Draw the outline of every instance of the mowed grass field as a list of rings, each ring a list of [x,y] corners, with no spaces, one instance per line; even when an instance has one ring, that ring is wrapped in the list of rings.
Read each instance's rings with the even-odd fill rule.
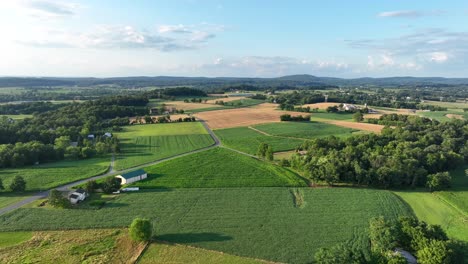
[[[124,169],[151,162],[160,159],[165,158],[203,148],[214,144],[213,140],[200,122],[185,122],[179,123],[157,124],[129,126],[125,127],[123,132],[116,133],[121,142],[121,152],[117,157],[115,165],[117,169]]]
[[[305,141],[302,139],[286,138],[278,137],[274,137],[265,135],[259,132],[247,127],[235,127],[237,128],[232,128],[215,130],[214,132],[220,139],[225,146],[238,150],[251,154],[256,154],[258,147],[261,143],[266,143],[272,146],[274,152],[292,150],[303,143]]]
[[[205,248],[235,255],[289,263],[308,263],[312,261],[314,253],[321,247],[328,247],[340,242],[354,240],[356,244],[363,244],[369,218],[382,215],[391,218],[411,214],[406,205],[390,191],[343,188],[301,188],[300,192],[305,203],[300,207],[296,207],[291,188],[186,188],[179,189],[152,191],[122,194],[99,210],[87,209],[63,209],[21,208],[10,213],[0,216],[0,231],[27,230],[52,230],[121,227],[128,226],[136,216],[145,217],[153,220],[157,240]]]
[[[0,176],[6,189],[10,184],[12,179],[17,175],[22,176],[26,182],[26,190],[30,191],[45,190],[52,188],[71,182],[87,178],[104,173],[108,170],[111,159],[110,156],[81,160],[62,161],[58,162],[46,163],[40,165],[18,168],[0,169]],[[0,197],[3,195],[0,192]]]
[[[468,241],[468,176],[465,171],[468,167],[466,167],[450,172],[452,179],[452,188],[443,191],[430,193],[426,191],[407,191],[395,192],[400,196],[410,205],[418,218],[431,224],[437,224],[442,226],[449,236],[464,241]]]
[[[254,126],[254,128],[264,132],[271,135],[285,137],[289,137],[305,139],[312,139],[321,137],[332,136],[343,137],[350,136],[353,132],[357,132],[358,130],[337,126],[331,124],[316,122],[283,122],[279,123],[263,124]]]
[[[138,263],[143,264],[156,264],[179,263],[206,264],[206,263],[241,264],[252,264],[273,263],[270,262],[227,254],[220,252],[178,244],[161,243],[159,241],[151,244],[145,251]]]
[[[204,188],[227,187],[267,187],[290,186],[306,186],[305,181],[294,173],[284,168],[246,156],[224,148],[217,148],[172,160],[146,168],[144,169],[148,174],[148,179],[130,185],[142,188],[190,188],[199,187]]]
[[[27,194],[22,194],[4,193],[0,193],[0,208],[2,208],[19,201],[25,199],[27,196]]]
[[[72,231],[54,231],[27,233],[26,241],[16,245],[3,248],[0,248],[0,263],[101,263],[134,263],[144,248],[144,243],[133,242],[129,237],[127,230],[74,230]],[[16,237],[23,233],[9,233]]]

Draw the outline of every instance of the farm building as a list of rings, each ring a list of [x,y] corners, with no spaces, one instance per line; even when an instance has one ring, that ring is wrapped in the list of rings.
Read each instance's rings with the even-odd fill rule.
[[[85,200],[87,196],[87,195],[86,191],[80,188],[78,188],[78,189],[72,192],[69,196],[69,200],[72,204],[76,204],[80,202]]]
[[[112,137],[112,133],[108,132],[107,132],[103,135],[106,137],[111,138]]]
[[[343,104],[343,109],[346,111],[355,111],[357,108],[355,105],[351,104]]]
[[[121,180],[121,184],[127,184],[142,180],[147,178],[147,174],[143,169],[139,169],[139,170],[134,171],[119,175],[115,176],[115,177],[120,179]]]

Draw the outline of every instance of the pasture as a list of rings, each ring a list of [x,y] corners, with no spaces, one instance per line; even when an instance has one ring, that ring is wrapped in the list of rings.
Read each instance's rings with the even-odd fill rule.
[[[418,115],[429,118],[435,119],[441,121],[449,121],[453,118],[448,117],[451,115],[456,115],[462,118],[463,119],[468,120],[468,112],[454,111],[442,111],[428,112],[424,112],[420,111],[419,113],[418,111]]]
[[[28,196],[23,194],[5,193],[0,193],[0,208],[2,208],[14,203],[15,203],[24,199]]]
[[[125,127],[123,132],[116,133],[116,136],[119,137],[121,144],[121,153],[117,154],[116,165],[116,169],[124,169],[180,154],[207,147],[214,144],[213,140],[200,122],[185,122],[183,123],[151,124],[152,125],[138,125]]]
[[[253,264],[272,263],[266,261],[232,255],[210,250],[177,244],[161,243],[159,241],[151,244],[144,252],[138,263],[143,264],[155,264],[178,263],[186,263],[199,264],[212,263],[235,264]]]
[[[20,234],[25,234],[25,242],[5,248],[0,248],[0,262],[3,263],[102,263],[133,263],[140,254],[144,248],[144,244],[131,241],[127,234],[127,230],[86,230],[80,231],[75,230],[73,231],[58,231],[34,232],[31,239],[31,233],[9,233],[17,238]]]
[[[0,249],[17,245],[32,238],[32,232],[0,232]]]
[[[288,138],[268,136],[248,127],[238,127],[234,128],[220,129],[214,131],[215,133],[225,146],[248,153],[254,155],[256,154],[258,147],[261,143],[266,143],[272,146],[274,152],[292,150],[303,143],[305,141],[302,139]]]
[[[0,169],[0,178],[2,178],[4,186],[6,187],[10,184],[12,179],[17,175],[22,176],[26,182],[26,190],[31,191],[46,190],[52,188],[71,182],[105,173],[108,169],[110,164],[110,156],[81,160],[68,160],[37,165],[19,168]]]
[[[291,171],[269,163],[260,161],[251,157],[246,156],[224,148],[217,148],[172,160],[159,164],[145,168],[148,173],[148,179],[130,185],[142,188],[193,188],[238,187],[306,186],[304,180]]]
[[[53,230],[121,227],[128,226],[135,216],[151,218],[155,226],[155,233],[158,240],[210,249],[235,255],[288,263],[309,263],[318,248],[331,246],[337,243],[353,240],[355,245],[366,245],[365,232],[370,218],[382,215],[391,219],[410,213],[406,205],[390,191],[343,188],[301,188],[303,202],[301,207],[296,207],[291,188],[185,188],[121,194],[107,205],[98,210],[82,209],[61,209],[21,208],[10,213],[0,216],[0,231],[25,230]]]

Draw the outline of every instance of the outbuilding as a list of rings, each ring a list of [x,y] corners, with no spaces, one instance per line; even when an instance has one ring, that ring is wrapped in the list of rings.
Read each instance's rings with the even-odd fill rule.
[[[88,195],[87,195],[86,191],[80,188],[78,188],[78,189],[74,191],[69,195],[69,199],[72,204],[76,204],[80,202],[85,200]]]
[[[140,170],[137,170],[123,174],[115,176],[115,177],[120,179],[122,185],[127,184],[128,184],[148,178],[147,177],[147,173],[142,169],[138,169]]]

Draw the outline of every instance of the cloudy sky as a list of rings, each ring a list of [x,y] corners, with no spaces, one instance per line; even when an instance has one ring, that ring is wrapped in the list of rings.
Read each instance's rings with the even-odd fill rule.
[[[81,0],[1,0],[0,5],[0,76],[156,76],[161,75],[184,76],[227,76],[270,77],[294,74],[308,74],[339,77],[422,76],[468,77],[468,0],[424,1],[390,0],[356,0],[352,1],[334,0],[281,1],[257,0],[216,1],[212,0],[173,0],[169,1],[143,0]]]

